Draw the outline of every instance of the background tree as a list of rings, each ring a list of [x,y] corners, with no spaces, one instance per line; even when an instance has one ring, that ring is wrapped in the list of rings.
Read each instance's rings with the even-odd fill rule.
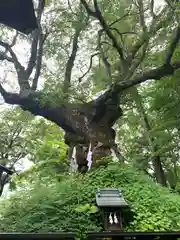
[[[17,187],[21,186],[27,187],[28,183],[33,183],[37,181],[42,181],[48,177],[48,179],[61,179],[61,177],[67,175],[70,169],[68,160],[67,151],[67,147],[63,140],[63,132],[59,130],[58,126],[55,125],[42,119],[38,119],[33,125],[33,127],[29,135],[26,135],[26,138],[29,139],[28,152],[29,152],[28,159],[32,164],[32,166],[26,170],[22,171],[17,175],[13,177],[13,182]]]
[[[160,9],[156,9],[153,1],[123,1],[121,6],[119,2],[109,3],[103,0],[99,3],[94,0],[92,6],[84,0],[73,3],[54,5],[55,1],[50,1],[43,12],[43,2],[39,1],[36,14],[39,27],[30,35],[31,49],[29,59],[26,59],[27,64],[21,64],[14,49],[15,45],[19,39],[17,33],[11,44],[5,40],[6,34],[2,37],[1,44],[4,50],[1,55],[1,59],[14,65],[19,91],[15,93],[8,91],[1,85],[1,93],[5,101],[10,104],[18,104],[23,109],[52,121],[65,130],[65,139],[71,150],[76,146],[76,160],[78,164],[78,170],[82,172],[87,171],[87,153],[90,146],[93,153],[93,165],[97,158],[109,155],[115,143],[115,133],[112,127],[118,118],[123,114],[119,107],[120,97],[125,90],[148,80],[158,80],[168,75],[172,75],[180,66],[178,59],[174,58],[174,54],[178,49],[178,45],[180,32],[179,27],[178,4],[174,2],[164,4]],[[94,79],[98,79],[91,67],[98,68],[97,61],[93,60],[96,55],[100,65],[108,76],[103,84],[101,80],[101,90],[110,87],[94,101],[91,96],[84,98],[85,103],[79,103],[82,99],[77,99],[77,94],[71,94],[75,89],[79,88],[79,96],[82,93],[80,89],[90,87],[85,93],[92,93]],[[79,77],[79,73],[71,74],[77,69],[83,67],[80,48],[85,43],[83,50],[90,51],[90,67]],[[156,180],[166,186],[162,165],[158,155],[154,163]],[[45,83],[41,90],[37,90],[37,85],[40,74],[40,70],[46,68]],[[154,138],[150,137],[152,154],[158,150]],[[51,78],[52,72],[53,66],[63,74]],[[42,67],[43,45],[46,64]],[[148,60],[156,58],[160,55],[159,62]],[[98,25],[98,30],[94,29],[94,24]],[[53,63],[48,62],[53,55]],[[86,81],[86,71],[89,75]],[[63,50],[57,51],[60,46]],[[93,33],[93,39],[89,33]]]
[[[22,161],[29,153],[28,149],[29,141],[30,140],[25,137],[28,133],[29,135],[29,129],[31,128],[26,128],[26,126],[32,120],[32,116],[28,113],[24,114],[21,110],[16,108],[17,109],[10,109],[6,110],[3,112],[1,112],[0,127],[1,134],[0,147],[0,164],[5,167],[12,171],[14,173],[16,173],[22,169],[22,165],[23,163]],[[4,188],[5,185],[10,182],[11,178],[10,175],[5,173],[6,172],[1,171],[0,174],[0,195],[2,195]]]

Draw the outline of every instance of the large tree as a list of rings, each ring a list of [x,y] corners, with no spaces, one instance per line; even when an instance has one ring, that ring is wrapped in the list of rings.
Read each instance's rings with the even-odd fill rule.
[[[143,0],[122,2],[116,1],[112,3],[108,1],[101,1],[93,0],[92,3],[82,0],[71,5],[69,1],[65,14],[73,19],[68,21],[68,26],[73,36],[71,40],[71,51],[64,67],[64,78],[61,87],[64,98],[62,102],[53,102],[48,95],[48,91],[37,89],[39,79],[42,67],[43,45],[46,50],[49,43],[55,41],[57,37],[54,30],[58,24],[62,24],[62,22],[58,22],[58,17],[54,17],[54,22],[49,20],[53,31],[48,32],[52,39],[48,41],[48,35],[46,31],[46,27],[43,23],[42,16],[46,17],[46,10],[43,14],[43,1],[39,0],[36,10],[36,14],[38,26],[27,39],[31,44],[30,54],[27,66],[22,64],[14,50],[18,37],[22,39],[22,35],[16,34],[11,44],[6,40],[4,35],[0,41],[0,45],[3,49],[0,53],[0,60],[13,64],[16,71],[17,82],[19,87],[19,91],[15,93],[7,90],[1,83],[0,87],[0,91],[6,103],[19,105],[24,110],[43,117],[55,123],[65,130],[65,141],[69,146],[71,156],[75,146],[76,149],[76,159],[79,172],[86,172],[88,168],[87,154],[90,147],[93,153],[93,164],[95,164],[97,158],[109,155],[112,149],[115,145],[115,132],[112,127],[117,120],[121,117],[122,113],[120,106],[120,97],[125,90],[149,80],[159,80],[166,76],[171,75],[180,68],[180,60],[173,58],[178,46],[180,36],[179,15],[179,6],[177,1],[166,1],[160,10],[155,10],[154,4],[154,0],[143,1]],[[74,84],[72,80],[72,71],[76,62],[76,58],[78,54],[80,41],[84,40],[86,36],[93,29],[93,39],[96,35],[97,46],[93,48],[94,52],[89,56],[90,60],[90,65],[87,70],[79,80],[78,86],[83,85],[86,78],[86,73],[90,73],[94,57],[98,56],[101,66],[103,65],[106,70],[106,76],[108,79],[108,87],[100,96],[93,100],[84,103],[80,103],[71,98],[71,88]],[[54,0],[48,3],[49,12],[63,15],[65,7],[54,5],[58,3]],[[158,66],[151,65],[148,59],[160,51],[161,46],[161,50],[162,58]],[[62,28],[62,34],[66,37],[67,33]],[[163,45],[162,42],[162,35],[165,35]],[[98,24],[98,30],[93,26]],[[46,96],[44,101],[44,92]]]

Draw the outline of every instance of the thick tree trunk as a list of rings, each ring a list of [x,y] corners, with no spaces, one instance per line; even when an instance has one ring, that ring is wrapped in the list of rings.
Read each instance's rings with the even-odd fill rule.
[[[122,115],[122,111],[119,106],[118,100],[112,97],[113,96],[108,96],[107,99],[103,98],[98,101],[93,101],[88,103],[82,104],[72,104],[68,103],[57,106],[53,106],[48,102],[41,104],[41,92],[32,93],[25,97],[23,97],[17,94],[2,92],[4,98],[6,103],[13,104],[17,104],[24,110],[30,111],[32,114],[41,116],[55,123],[59,126],[64,129],[65,133],[65,142],[71,149],[75,146],[76,154],[76,162],[78,166],[78,172],[87,172],[88,168],[88,162],[87,158],[90,146],[91,146],[93,166],[94,166],[96,160],[102,157],[108,156],[111,154],[111,150],[115,144],[115,132],[112,127],[117,119]]]
[[[79,172],[83,173],[87,172],[89,168],[94,167],[96,167],[102,163],[101,159],[105,157],[113,155],[111,150],[112,150],[115,144],[115,133],[113,129],[108,124],[104,122],[102,126],[101,122],[100,124],[92,122],[88,124],[85,120],[85,125],[87,130],[86,134],[84,138],[79,135],[73,133],[67,132],[66,131],[65,138],[65,143],[66,143],[70,146],[74,146],[74,149],[73,154],[71,150],[71,159],[75,160],[78,166],[77,169]]]

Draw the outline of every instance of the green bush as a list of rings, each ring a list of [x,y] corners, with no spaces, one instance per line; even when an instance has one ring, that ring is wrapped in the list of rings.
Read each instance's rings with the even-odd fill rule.
[[[0,231],[11,232],[57,232],[59,231],[78,232],[81,237],[88,231],[102,231],[102,226],[100,220],[100,212],[95,209],[95,193],[98,188],[103,187],[116,187],[121,189],[125,198],[129,204],[133,218],[127,213],[126,219],[130,221],[125,228],[126,231],[174,231],[180,229],[180,196],[177,194],[169,193],[168,189],[162,187],[152,182],[147,176],[135,169],[115,163],[105,167],[101,167],[92,171],[85,175],[77,175],[73,177],[69,177],[59,182],[52,181],[48,180],[36,183],[31,189],[22,190],[10,198],[2,201],[0,207],[1,214],[0,221]]]

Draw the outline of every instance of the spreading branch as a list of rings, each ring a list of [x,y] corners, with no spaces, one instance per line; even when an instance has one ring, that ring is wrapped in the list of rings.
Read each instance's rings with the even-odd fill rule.
[[[7,60],[9,62],[13,63],[13,60],[11,56],[10,58],[7,54],[8,52],[8,48],[5,47],[5,51],[4,52],[0,52],[0,60],[2,61]],[[12,43],[8,46],[11,48],[15,45],[18,35],[18,31],[16,31],[16,33],[14,37],[13,38]],[[3,45],[0,46],[2,46],[5,44],[2,42]]]
[[[110,89],[108,90],[97,99],[94,101],[94,105],[96,105],[100,103],[105,101],[113,96],[117,96],[122,92],[132,87],[145,82],[149,80],[159,80],[163,78],[173,74],[176,70],[180,69],[180,62],[177,62],[171,65],[169,63],[168,65],[166,64],[152,70],[147,71],[144,73],[140,74],[137,76],[128,81],[127,80],[123,81],[119,82],[121,83],[112,84]]]
[[[23,92],[25,88],[26,89],[30,89],[30,86],[27,78],[26,77],[25,71],[24,68],[19,61],[15,53],[12,48],[13,45],[11,43],[11,45],[7,43],[2,41],[1,39],[0,41],[0,46],[4,47],[6,53],[7,52],[9,52],[11,56],[11,58],[7,57],[7,55],[5,52],[4,57],[4,59],[2,58],[0,59],[4,60],[9,60],[9,62],[13,63],[16,70],[18,82],[21,92]]]
[[[171,65],[169,63],[168,65],[166,64],[155,69],[151,70],[148,71],[138,76],[131,80],[127,81],[123,81],[119,84],[115,86],[115,84],[112,91],[115,93],[117,93],[120,91],[122,91],[139,84],[144,82],[148,80],[159,80],[164,77],[171,75],[178,69],[180,69],[180,62],[177,62]]]
[[[2,41],[1,39],[0,42],[0,46],[4,47],[5,51],[10,53],[11,57],[11,62],[13,62],[16,70],[17,71],[17,75],[20,71],[24,71],[24,68],[23,67],[18,60],[18,59],[15,53],[12,49],[11,45],[7,43]],[[8,60],[7,58],[6,60]]]
[[[112,42],[113,46],[117,51],[123,63],[125,62],[123,51],[115,36],[114,36],[104,18],[105,17],[103,17],[96,0],[94,0],[94,5],[95,11],[91,10],[86,1],[85,0],[81,0],[81,2],[85,8],[88,14],[93,17],[97,19],[101,25],[101,26],[106,33],[109,38]]]
[[[18,34],[16,31],[16,35],[13,40],[12,44],[9,44],[2,41],[0,41],[0,45],[4,47],[5,49],[5,53],[0,53],[0,60],[6,60],[14,64],[16,71],[18,79],[18,83],[20,88],[20,94],[26,94],[27,89],[29,93],[30,88],[32,88],[32,90],[36,90],[37,86],[38,79],[40,75],[41,66],[42,62],[43,48],[44,41],[46,36],[43,35],[41,25],[40,23],[44,7],[44,0],[39,0],[39,2],[37,10],[37,19],[38,29],[35,29],[33,33],[32,34],[32,40],[31,51],[29,60],[27,68],[25,69],[18,60],[18,59],[15,53],[12,48],[15,45]],[[32,87],[30,87],[29,80],[29,78],[35,66],[36,66],[35,71],[35,75],[33,80]],[[11,57],[10,57],[6,54],[9,53]]]

